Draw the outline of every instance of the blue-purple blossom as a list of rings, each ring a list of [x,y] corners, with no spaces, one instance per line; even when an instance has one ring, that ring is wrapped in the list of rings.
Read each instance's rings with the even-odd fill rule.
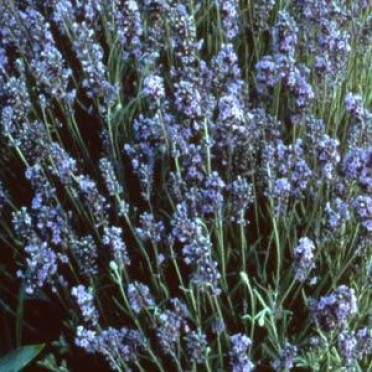
[[[98,352],[108,357],[109,355],[108,361],[113,358],[119,365],[121,360],[128,362],[132,361],[137,358],[139,352],[144,348],[146,341],[143,335],[138,331],[134,330],[130,330],[124,327],[120,329],[110,327],[101,331],[97,339]],[[111,367],[115,370],[115,366],[111,363]]]
[[[76,346],[83,348],[87,353],[94,353],[96,352],[97,336],[97,332],[92,330],[90,330],[81,325],[76,328],[76,332],[75,341]]]
[[[24,79],[17,79],[12,76],[3,86],[0,92],[0,96],[3,102],[2,106],[0,109],[0,133],[6,136],[14,136],[18,132],[16,124],[23,122],[27,116],[31,108],[31,103],[27,87]],[[14,139],[10,143],[14,144]]]
[[[257,33],[269,30],[270,26],[269,25],[269,21],[271,12],[275,6],[276,3],[275,0],[259,0],[252,3],[253,7],[253,13],[252,18],[255,33]]]
[[[208,344],[207,339],[205,334],[199,330],[200,331],[193,331],[188,333],[185,338],[186,343],[186,347],[189,359],[193,363],[201,364],[205,361],[206,357],[206,351]]]
[[[359,195],[353,200],[353,204],[355,212],[361,222],[362,226],[369,232],[372,232],[372,196],[366,195]]]
[[[165,91],[163,78],[160,76],[155,74],[151,74],[144,79],[143,86],[144,84],[143,91],[144,95],[150,100],[159,101],[165,97]]]
[[[219,0],[218,2],[220,9],[221,18],[223,27],[226,34],[226,38],[229,40],[234,38],[238,34],[239,30],[239,15],[238,10],[239,2],[236,0]]]
[[[146,341],[143,335],[139,332],[134,330],[130,330],[124,327],[120,329],[110,327],[99,331],[88,329],[81,325],[76,328],[75,344],[79,347],[83,348],[87,353],[94,354],[100,354],[106,358],[112,370],[117,371],[121,371],[123,367],[122,361],[129,362],[137,358],[139,352],[144,348]]]
[[[254,200],[253,193],[253,185],[251,184],[245,179],[240,176],[228,186],[231,196],[231,201],[230,220],[239,224],[243,224],[247,223],[245,218],[245,214],[247,210]]]
[[[25,245],[24,250],[27,256],[26,260],[27,268],[27,272],[17,272],[18,276],[26,279],[26,285],[25,289],[27,294],[33,294],[37,288],[42,288],[47,283],[51,283],[58,272],[58,257],[55,251],[49,247],[47,243],[36,239]]]
[[[220,284],[221,275],[218,269],[218,262],[211,259],[212,257],[204,256],[199,260],[197,261],[195,271],[191,275],[191,281],[202,291],[206,291],[210,292],[215,295],[219,295],[221,293]]]
[[[317,159],[321,170],[321,174],[325,179],[329,181],[333,179],[335,175],[336,169],[341,158],[338,149],[340,142],[336,139],[332,138],[325,133],[318,141],[316,145],[317,149]]]
[[[126,245],[123,239],[123,233],[122,228],[114,226],[109,227],[105,227],[103,236],[102,241],[104,245],[110,248],[112,257],[117,264],[125,266],[129,266],[131,262],[127,249]]]
[[[86,90],[88,97],[93,98],[93,97],[97,98],[102,97],[107,104],[112,104],[117,93],[117,88],[108,81],[108,72],[103,60],[104,56],[103,49],[99,43],[95,39],[94,30],[91,29],[86,22],[76,23],[74,22],[71,26],[74,37],[73,42],[74,50],[78,58],[85,76],[82,83],[83,88]]]
[[[79,307],[82,317],[86,323],[91,324],[94,326],[98,323],[99,314],[97,309],[94,303],[94,298],[90,290],[86,288],[86,287],[82,285],[77,286],[72,288],[71,294],[75,299],[76,302]]]
[[[86,175],[81,175],[75,178],[78,185],[78,189],[82,196],[83,201],[86,207],[91,213],[94,223],[99,226],[107,222],[107,213],[109,205],[106,199],[98,190],[96,182]]]
[[[157,319],[158,325],[156,331],[157,336],[160,346],[162,350],[165,354],[169,354],[173,353],[177,342],[180,338],[181,334],[182,319],[174,312],[169,310],[166,310],[159,315]]]
[[[215,171],[208,175],[205,180],[204,185],[201,191],[201,197],[200,202],[202,206],[202,212],[206,214],[215,213],[220,213],[224,204],[224,199],[223,192],[225,188],[225,184],[217,172]]]
[[[274,207],[275,212],[279,214],[285,212],[288,203],[291,198],[302,198],[311,180],[312,172],[307,162],[304,158],[304,147],[302,139],[297,139],[295,143],[287,146],[280,140],[276,145],[270,144],[266,145],[263,152],[263,159],[262,170],[267,183],[265,194],[273,199]]]
[[[193,220],[189,215],[189,211],[186,203],[181,203],[176,206],[176,209],[171,219],[172,231],[172,235],[178,240],[182,243],[188,242],[188,241],[192,240],[195,235],[196,237],[201,228],[197,221]]]
[[[296,23],[292,16],[286,11],[279,12],[279,16],[278,20],[273,29],[273,46],[275,53],[279,53],[282,54],[291,60],[295,58],[296,47],[298,40],[297,34],[298,32],[298,28]]]
[[[312,86],[308,83],[309,77],[309,70],[303,66],[298,67],[294,67],[285,78],[285,82],[288,89],[294,96],[297,108],[301,110],[308,106],[315,97],[314,92]]]
[[[156,244],[161,242],[165,228],[162,221],[156,221],[153,214],[148,212],[146,212],[140,215],[140,227],[136,228],[136,231],[138,235],[142,240],[146,241],[148,240]]]
[[[297,356],[298,350],[297,346],[293,345],[288,342],[286,342],[284,346],[281,350],[279,357],[272,362],[271,365],[275,371],[291,370],[294,366],[294,360]]]
[[[181,80],[180,82],[175,84],[175,104],[179,112],[183,114],[190,119],[197,119],[201,117],[203,112],[202,105],[202,98],[199,90],[197,86],[193,83],[189,81],[185,80]]]
[[[67,184],[71,183],[71,177],[77,172],[76,160],[71,157],[57,142],[53,142],[49,147],[49,155],[52,160],[52,173],[56,175],[60,179],[62,183]]]
[[[109,159],[105,158],[101,158],[99,164],[100,169],[108,191],[111,196],[115,196],[120,195],[123,193],[123,189],[119,182],[118,181],[113,164]]]
[[[140,313],[142,309],[153,307],[155,303],[154,299],[150,292],[150,290],[147,286],[139,282],[129,283],[127,289],[128,300],[132,310],[136,314]]]
[[[257,89],[259,93],[264,94],[267,92],[267,87],[272,88],[278,81],[278,77],[277,66],[272,56],[266,55],[259,61],[257,63],[255,67],[256,71]]]
[[[141,10],[137,0],[125,0],[121,2],[120,0],[115,0],[111,2],[110,6],[112,6],[112,20],[109,20],[108,25],[117,37],[122,49],[122,56],[124,61],[126,61],[130,58],[140,58],[143,52],[144,47],[143,42],[143,32],[144,34],[143,22],[141,16]]]
[[[350,53],[350,47],[349,42],[351,34],[343,26],[349,15],[346,4],[342,4],[338,1],[334,1],[320,0],[316,2],[309,0],[300,0],[295,2],[296,9],[294,13],[301,31],[302,43],[308,55],[314,56],[312,66],[319,77],[326,78],[327,81],[332,82],[338,81],[345,78],[348,57]]]
[[[249,337],[239,333],[231,336],[229,341],[231,342],[229,356],[230,354],[230,361],[233,372],[249,372],[254,370],[254,364],[250,360],[248,356],[248,350],[252,343]]]
[[[306,237],[300,239],[293,251],[293,261],[292,268],[295,275],[295,279],[300,282],[304,282],[308,277],[312,269],[315,268],[314,255],[315,246],[312,240]]]
[[[349,44],[350,34],[346,31],[342,31],[335,20],[322,23],[322,33],[318,38],[319,47],[321,52],[323,52],[324,57],[318,56],[315,61],[315,68],[318,73],[326,73],[330,76],[333,74],[337,76],[337,69],[342,70],[344,69],[346,64],[348,55],[351,49]]]
[[[339,285],[330,295],[321,297],[320,300],[310,299],[309,304],[309,310],[312,318],[316,324],[326,331],[329,331],[344,327],[348,324],[349,319],[356,314],[358,309],[357,305],[357,301],[354,289],[350,288],[345,285]]]
[[[212,58],[212,86],[219,94],[226,93],[234,95],[239,95],[244,88],[244,83],[241,76],[241,70],[238,63],[238,58],[233,46],[230,42],[226,44],[222,44],[220,49],[217,55]]]
[[[342,357],[346,367],[349,368],[353,368],[358,360],[360,360],[366,356],[370,356],[372,352],[372,331],[369,327],[364,327],[357,331],[345,330],[341,332],[338,336],[338,346]]]
[[[98,248],[96,244],[92,235],[87,235],[77,239],[73,239],[72,244],[72,250],[78,264],[79,269],[82,274],[89,276],[93,276],[98,274],[98,266],[97,262],[98,258]]]
[[[177,206],[177,210],[174,214],[172,220],[173,230],[172,232],[173,236],[183,243],[182,253],[183,253],[184,262],[188,265],[192,265],[195,269],[191,276],[191,280],[195,283],[198,288],[202,290],[210,290],[216,294],[220,294],[219,282],[221,275],[218,270],[218,263],[212,259],[212,244],[209,235],[202,224],[200,219],[193,220],[189,218],[187,208],[185,204],[181,204]]]
[[[345,105],[347,112],[357,119],[361,119],[363,116],[365,111],[363,103],[362,98],[360,95],[351,93],[352,92],[348,92],[345,97]]]
[[[327,228],[331,231],[335,231],[342,226],[345,222],[349,221],[351,217],[349,208],[349,204],[345,202],[340,198],[336,198],[326,203],[324,211],[327,217],[326,224]]]
[[[348,180],[357,182],[363,187],[365,187],[368,192],[372,190],[372,148],[365,149],[357,147],[353,147],[344,157],[342,163],[342,168],[345,175]]]
[[[49,21],[33,6],[28,6],[22,10],[20,6],[17,10],[17,15],[16,19],[10,18],[9,22],[16,22],[12,26],[6,21],[5,25],[13,27],[17,27],[18,31],[16,35],[10,30],[11,39],[10,43],[24,53],[29,60],[28,66],[36,82],[37,86],[50,96],[57,99],[70,101],[74,97],[74,93],[68,89],[73,71],[67,67],[62,55],[57,46],[54,39]],[[9,11],[13,13],[14,9]]]

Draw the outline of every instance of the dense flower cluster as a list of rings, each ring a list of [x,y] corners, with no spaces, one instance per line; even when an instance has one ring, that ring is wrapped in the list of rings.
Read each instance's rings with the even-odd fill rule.
[[[314,253],[315,247],[313,242],[309,238],[305,237],[300,239],[297,246],[294,248],[293,255],[293,268],[295,275],[296,280],[303,282],[307,279],[309,275],[311,270],[315,267],[314,258]]]
[[[372,352],[372,331],[370,328],[364,327],[355,332],[356,331],[345,330],[341,332],[338,336],[338,344],[341,354],[344,359],[345,363],[347,367],[353,367],[356,361],[361,359],[366,356],[370,356]]]
[[[294,364],[294,359],[297,355],[298,351],[297,347],[287,342],[286,343],[281,351],[280,356],[280,357],[272,362],[272,367],[273,367],[275,371],[290,370],[293,368]]]
[[[153,297],[151,296],[149,288],[145,285],[141,283],[136,282],[134,283],[130,283],[127,288],[129,304],[130,304],[132,310],[136,313],[140,313],[143,308],[154,306],[155,303]]]
[[[206,335],[205,334],[200,332],[192,331],[186,336],[187,349],[189,357],[191,362],[196,363],[203,363],[205,359],[206,349],[208,344],[206,339]]]
[[[235,372],[252,371],[254,368],[254,364],[250,360],[247,354],[248,350],[252,343],[249,337],[242,334],[234,334],[231,338],[230,356],[232,368],[232,371]]]
[[[228,370],[232,371],[310,369],[364,369],[371,352],[371,331],[366,325],[371,280],[370,259],[372,224],[372,117],[369,89],[371,4],[367,1],[322,0],[256,1],[221,0],[185,2],[178,0],[44,0],[0,1],[0,235],[6,263],[1,262],[0,280],[15,282],[14,292],[0,286],[1,302],[6,310],[16,303],[12,292],[19,293],[19,304],[44,301],[51,307],[66,310],[58,332],[67,340],[72,357],[81,358],[75,347],[100,356],[88,360],[107,362],[110,370]],[[321,332],[323,343],[333,346],[321,353],[303,346],[316,331]],[[51,354],[41,356],[50,370],[60,370]],[[21,331],[21,305],[17,307],[17,333]],[[52,343],[47,349],[59,352]]]
[[[309,305],[309,309],[315,322],[323,329],[327,331],[333,330],[337,328],[346,326],[350,318],[357,313],[357,301],[354,290],[344,285],[340,285],[330,295],[321,297],[318,301],[311,299]]]

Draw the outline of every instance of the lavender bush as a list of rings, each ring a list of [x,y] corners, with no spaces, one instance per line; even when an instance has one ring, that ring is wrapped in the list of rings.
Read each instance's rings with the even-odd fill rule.
[[[300,368],[304,370],[366,371],[372,368],[371,359],[372,136],[371,5],[368,1],[327,0],[258,1],[208,0],[185,2],[174,0],[34,0],[0,1],[0,199],[1,237],[4,244],[0,306],[15,323],[17,330],[13,347],[25,343],[30,337],[48,345],[36,364],[45,371],[78,371],[82,364],[93,370],[138,371],[285,371]],[[49,310],[58,314],[52,339],[31,318],[23,317],[23,309],[39,309],[47,322]],[[48,311],[37,306],[41,300],[48,304]]]

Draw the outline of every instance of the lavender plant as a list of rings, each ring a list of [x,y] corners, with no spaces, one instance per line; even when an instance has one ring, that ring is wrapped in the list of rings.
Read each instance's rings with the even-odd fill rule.
[[[54,341],[36,329],[40,342],[49,342],[38,365],[53,371],[72,370],[81,362],[98,370],[172,371],[331,370],[370,370],[371,366],[371,292],[372,175],[371,48],[366,31],[371,19],[371,3],[339,0],[243,1],[114,0],[110,1],[41,0],[0,1],[0,235],[9,252],[0,272],[20,294],[16,314],[18,327],[17,344],[28,331],[19,314],[23,306],[31,308],[35,300],[45,298],[52,309],[63,309]]]

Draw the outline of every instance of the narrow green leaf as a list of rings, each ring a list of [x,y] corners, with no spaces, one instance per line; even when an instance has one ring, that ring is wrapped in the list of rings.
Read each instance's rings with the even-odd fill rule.
[[[15,350],[0,358],[0,371],[5,372],[16,372],[20,371],[29,363],[41,352],[45,345],[43,344],[37,344],[35,345],[30,345],[21,347]]]

